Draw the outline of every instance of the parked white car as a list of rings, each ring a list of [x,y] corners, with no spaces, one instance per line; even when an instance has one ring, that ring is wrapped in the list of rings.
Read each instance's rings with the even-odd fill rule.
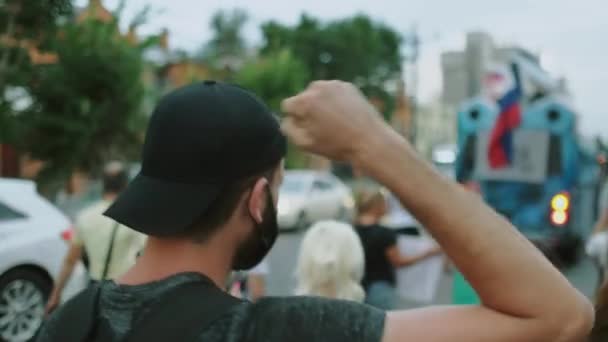
[[[348,221],[352,219],[354,212],[354,202],[352,190],[331,173],[311,170],[291,170],[286,172],[284,180],[280,190],[278,206],[278,224],[283,229],[297,229],[306,227],[320,220],[332,219]]]
[[[33,337],[43,321],[45,304],[53,286],[53,280],[57,279],[64,257],[67,252],[71,228],[69,220],[57,209],[37,193],[33,182],[13,179],[0,179],[0,341],[27,341]],[[78,264],[63,294],[62,300],[66,300],[87,286],[88,279],[83,264]]]

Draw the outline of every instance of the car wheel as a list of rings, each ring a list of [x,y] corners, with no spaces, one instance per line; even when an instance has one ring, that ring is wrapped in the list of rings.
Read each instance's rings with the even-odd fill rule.
[[[46,302],[50,293],[52,284],[41,274],[34,271],[21,269],[17,269],[7,273],[0,278],[0,341],[27,341],[34,338],[44,319],[44,311]]]

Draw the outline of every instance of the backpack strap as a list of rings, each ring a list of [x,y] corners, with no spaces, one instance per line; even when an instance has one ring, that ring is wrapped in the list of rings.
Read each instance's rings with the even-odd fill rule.
[[[109,267],[112,259],[113,252],[116,236],[117,231],[119,226],[119,222],[116,222],[113,227],[109,243],[106,254],[103,271],[102,270],[102,275],[100,280],[105,280],[107,277],[109,271]]]
[[[164,294],[134,326],[124,341],[129,342],[176,341],[195,341],[199,335],[211,324],[235,306],[243,301],[231,296],[217,287],[208,278],[200,281],[192,282],[181,285]]]

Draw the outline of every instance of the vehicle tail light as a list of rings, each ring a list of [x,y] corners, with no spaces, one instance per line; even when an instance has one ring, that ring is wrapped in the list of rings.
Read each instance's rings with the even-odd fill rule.
[[[551,221],[553,225],[557,226],[561,226],[565,225],[568,221],[568,215],[566,212],[562,211],[553,211],[551,215]]]
[[[559,227],[563,226],[567,224],[570,218],[570,211],[571,201],[570,194],[566,192],[560,192],[554,196],[551,200],[550,207],[550,220],[553,225]]]
[[[61,237],[64,241],[69,242],[72,240],[74,233],[74,228],[72,227],[70,227],[65,230],[61,232]]]

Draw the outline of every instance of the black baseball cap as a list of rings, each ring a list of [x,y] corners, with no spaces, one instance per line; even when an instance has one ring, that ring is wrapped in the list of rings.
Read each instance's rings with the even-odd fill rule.
[[[109,217],[137,231],[154,236],[169,236],[181,233],[193,224],[227,186],[234,182],[267,170],[278,164],[286,152],[286,140],[280,131],[279,122],[266,105],[252,93],[238,86],[214,81],[205,81],[177,89],[163,97],[159,102],[150,119],[143,149],[142,167],[140,172],[104,214]]]

